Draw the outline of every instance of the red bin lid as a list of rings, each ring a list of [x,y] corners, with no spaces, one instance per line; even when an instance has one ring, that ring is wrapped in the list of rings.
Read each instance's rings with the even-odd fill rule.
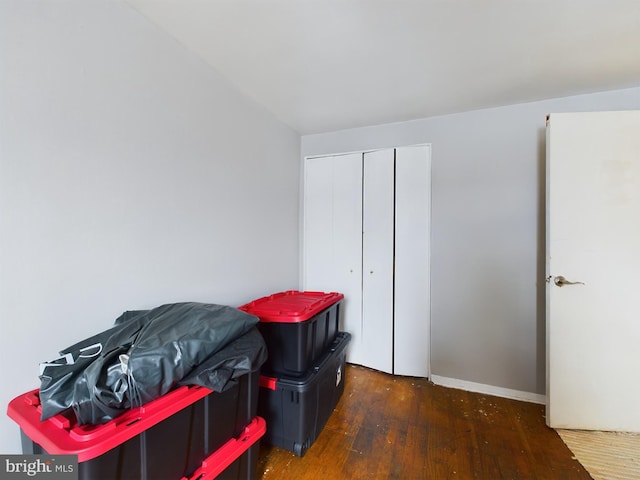
[[[198,386],[182,386],[140,407],[131,409],[107,423],[96,425],[78,425],[74,415],[62,413],[43,421],[40,420],[42,408],[37,390],[32,390],[15,398],[8,404],[7,415],[16,422],[30,439],[41,446],[51,455],[62,454],[76,454],[80,463],[97,457],[148,429],[172,415],[212,393],[211,390]]]
[[[260,298],[238,308],[245,312],[259,317],[261,322],[270,322],[293,323],[302,322],[308,320],[318,313],[343,299],[344,295],[336,292],[326,293],[322,292],[300,291],[291,290]]]

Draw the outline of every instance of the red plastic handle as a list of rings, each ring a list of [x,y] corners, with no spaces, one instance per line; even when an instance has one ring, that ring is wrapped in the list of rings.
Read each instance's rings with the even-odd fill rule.
[[[211,480],[215,478],[220,474],[243,454],[263,436],[266,431],[266,423],[264,419],[260,417],[255,417],[238,438],[230,440],[203,461],[201,466],[189,477],[182,477],[182,480]]]
[[[265,388],[272,390],[277,390],[277,379],[272,377],[263,376],[261,375],[259,379],[259,386]]]

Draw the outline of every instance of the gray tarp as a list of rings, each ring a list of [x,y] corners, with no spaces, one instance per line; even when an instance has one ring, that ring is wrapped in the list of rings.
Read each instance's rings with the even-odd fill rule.
[[[79,424],[97,424],[109,421],[130,408],[142,405],[163,395],[179,384],[196,384],[218,391],[223,391],[228,382],[251,371],[258,370],[266,359],[266,347],[262,337],[255,327],[258,318],[229,306],[190,302],[163,305],[148,311],[126,312],[115,321],[114,327],[63,350],[59,358],[42,366],[40,393],[43,420],[70,408],[74,410]]]

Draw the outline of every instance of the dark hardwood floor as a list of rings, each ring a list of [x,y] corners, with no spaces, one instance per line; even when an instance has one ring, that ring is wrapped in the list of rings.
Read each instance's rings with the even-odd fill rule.
[[[258,479],[400,479],[404,480],[423,479],[552,479],[591,479],[589,475],[575,459],[555,431],[544,424],[544,406],[437,386],[424,379],[391,376],[359,366],[347,365],[345,391],[324,429],[304,457],[297,457],[288,451],[262,443],[258,463]]]

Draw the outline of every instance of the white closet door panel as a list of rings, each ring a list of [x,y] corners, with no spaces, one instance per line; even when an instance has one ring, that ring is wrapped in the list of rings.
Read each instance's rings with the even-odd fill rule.
[[[393,371],[393,248],[394,226],[393,218],[394,190],[394,150],[383,150],[364,154],[363,219],[363,347],[366,351],[366,366],[389,373]]]
[[[362,153],[338,156],[305,159],[304,202],[304,262],[303,289],[312,291],[339,292],[345,294],[340,329],[352,333],[352,340],[347,351],[347,359],[353,363],[361,363],[362,327],[361,317],[362,304]]]
[[[353,337],[347,350],[347,362],[361,364],[363,359],[362,316],[362,153],[334,157],[333,196],[333,232],[331,242],[333,246],[333,282],[331,286],[332,291],[337,291],[345,295],[340,330],[350,332]]]
[[[332,283],[333,274],[331,261],[333,248],[330,239],[333,220],[332,204],[333,190],[333,163],[331,158],[323,159],[315,158],[305,160],[304,185],[304,272],[303,289],[321,291]]]
[[[395,245],[394,334],[394,374],[421,377],[429,377],[430,339],[430,276],[429,272],[430,256],[430,146],[413,146],[396,149]]]

